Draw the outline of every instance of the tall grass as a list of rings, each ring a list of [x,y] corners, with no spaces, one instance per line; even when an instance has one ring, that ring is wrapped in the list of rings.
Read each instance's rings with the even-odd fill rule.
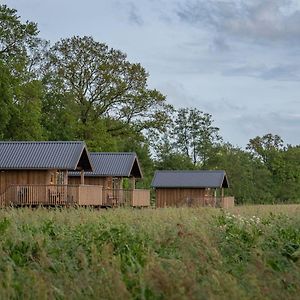
[[[10,209],[0,211],[0,299],[229,299],[268,299],[296,298],[300,291],[300,266],[298,258],[300,254],[300,216],[293,214],[271,214],[264,212],[262,218],[253,217],[253,208],[249,208],[252,217],[245,211],[234,211],[226,213],[216,209],[203,208],[195,209],[149,209],[141,210],[121,209],[102,211],[83,209],[48,210]]]
[[[300,205],[298,204],[279,204],[275,205],[247,205],[235,206],[235,207],[228,210],[234,214],[240,214],[246,216],[251,216],[255,215],[260,216],[265,216],[265,217],[271,214],[284,214],[288,216],[295,217],[296,217],[300,215]]]

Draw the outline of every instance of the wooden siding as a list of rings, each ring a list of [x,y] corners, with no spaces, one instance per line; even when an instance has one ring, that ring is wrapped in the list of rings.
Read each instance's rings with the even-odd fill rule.
[[[80,177],[67,177],[67,171],[62,171],[58,173],[54,170],[39,171],[37,170],[11,170],[0,172],[0,206],[15,205],[81,205],[104,206],[122,206],[126,205],[137,206],[150,206],[150,191],[138,190],[122,190],[122,178],[102,177],[85,177],[85,185],[80,184]]]
[[[84,179],[84,183],[87,185],[98,185],[100,186],[112,188],[112,182],[110,178],[108,177],[89,177],[85,176]],[[71,184],[80,184],[81,182],[81,178],[79,177],[75,177],[71,176],[73,177],[68,177],[68,183]]]
[[[24,185],[25,184],[49,184],[50,182],[50,171],[48,170],[41,170],[43,171],[37,170],[8,170],[4,171],[0,171],[0,194],[4,193],[7,188],[11,185],[16,184]]]
[[[136,190],[132,190],[132,194],[131,205],[133,207],[149,207],[150,205],[150,190],[142,189],[134,189]]]
[[[213,194],[214,190],[210,190],[202,188],[202,189],[193,188],[189,189],[181,188],[158,188],[160,189],[156,189],[156,207],[175,207],[188,205],[192,200],[201,200],[199,201],[206,199],[213,198]]]
[[[225,209],[233,208],[235,204],[234,203],[234,197],[224,197],[223,199],[222,197],[221,204],[220,206]]]
[[[101,206],[103,205],[102,194],[102,186],[92,185],[79,185],[78,190],[79,194],[78,199],[78,203],[79,205],[96,206]]]

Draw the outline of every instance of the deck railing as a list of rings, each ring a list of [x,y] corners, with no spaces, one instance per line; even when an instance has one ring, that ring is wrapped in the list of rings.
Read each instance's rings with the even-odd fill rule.
[[[103,204],[103,194],[102,192],[103,188],[102,186],[92,185],[80,185],[76,188],[78,188],[78,196],[77,201],[78,205],[95,206],[102,206]]]
[[[131,192],[133,192],[132,195],[131,206],[136,207],[146,207],[150,206],[150,190],[144,189],[136,189]]]
[[[223,209],[228,209],[234,207],[235,205],[235,201],[234,197],[230,196],[225,197],[221,198],[220,207],[225,208]]]
[[[93,206],[109,206],[113,207],[118,206],[126,206],[141,207],[150,206],[150,190],[143,190],[105,189],[101,186],[95,185],[12,185],[7,188],[5,192],[0,195],[0,207],[12,205],[17,206],[30,206],[34,205],[55,206],[70,206],[74,205]]]
[[[115,207],[113,206],[123,206],[142,207],[146,207],[150,206],[150,190],[142,189],[132,189],[128,190],[124,189],[103,189],[103,205]]]
[[[93,185],[10,185],[4,193],[0,194],[0,207],[10,206],[8,205],[23,206],[39,205],[50,206],[70,206],[74,205],[91,206],[102,206],[117,207],[121,206],[144,207],[150,206],[150,191],[143,189],[133,189],[129,190],[121,189],[105,189],[101,186]],[[219,197],[208,196],[200,198],[191,198],[187,197],[181,200],[176,206],[183,206],[196,207],[200,206],[221,207],[226,209],[234,206],[234,197]]]
[[[2,206],[15,205],[19,206],[26,205],[48,205],[52,206],[69,205],[102,205],[102,186],[82,185],[10,185],[7,189],[1,196],[1,200]]]

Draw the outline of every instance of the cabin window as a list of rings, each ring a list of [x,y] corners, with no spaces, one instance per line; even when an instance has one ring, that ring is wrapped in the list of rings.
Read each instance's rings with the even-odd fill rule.
[[[120,182],[119,178],[115,177],[112,179],[112,183],[113,189],[120,189],[121,187],[120,186]]]
[[[107,182],[107,188],[112,188],[113,186],[112,177],[107,177],[106,184]]]
[[[60,171],[56,172],[56,184],[61,185],[65,184],[64,183],[64,173],[63,171]]]
[[[56,172],[51,172],[50,175],[50,184],[53,184],[60,185],[64,184],[64,177],[65,179],[64,172],[62,171],[58,171]]]
[[[209,196],[211,193],[211,189],[210,188],[206,188],[205,191],[205,196]]]
[[[54,184],[55,182],[55,178],[54,173],[50,173],[50,184]]]

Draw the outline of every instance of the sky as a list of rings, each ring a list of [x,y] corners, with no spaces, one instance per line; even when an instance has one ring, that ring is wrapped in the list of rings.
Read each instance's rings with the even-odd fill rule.
[[[114,48],[126,52],[129,62],[139,62],[149,72],[149,87],[157,89],[167,97],[167,101],[177,107],[195,107],[213,116],[215,126],[219,127],[224,140],[236,146],[245,147],[250,138],[270,133],[280,135],[286,144],[300,145],[300,0],[143,0],[53,0],[49,1],[37,0],[8,0],[0,2],[16,9],[22,20],[30,20],[38,23],[41,37],[50,40],[53,45],[59,39],[77,35],[82,36],[87,35]]]

